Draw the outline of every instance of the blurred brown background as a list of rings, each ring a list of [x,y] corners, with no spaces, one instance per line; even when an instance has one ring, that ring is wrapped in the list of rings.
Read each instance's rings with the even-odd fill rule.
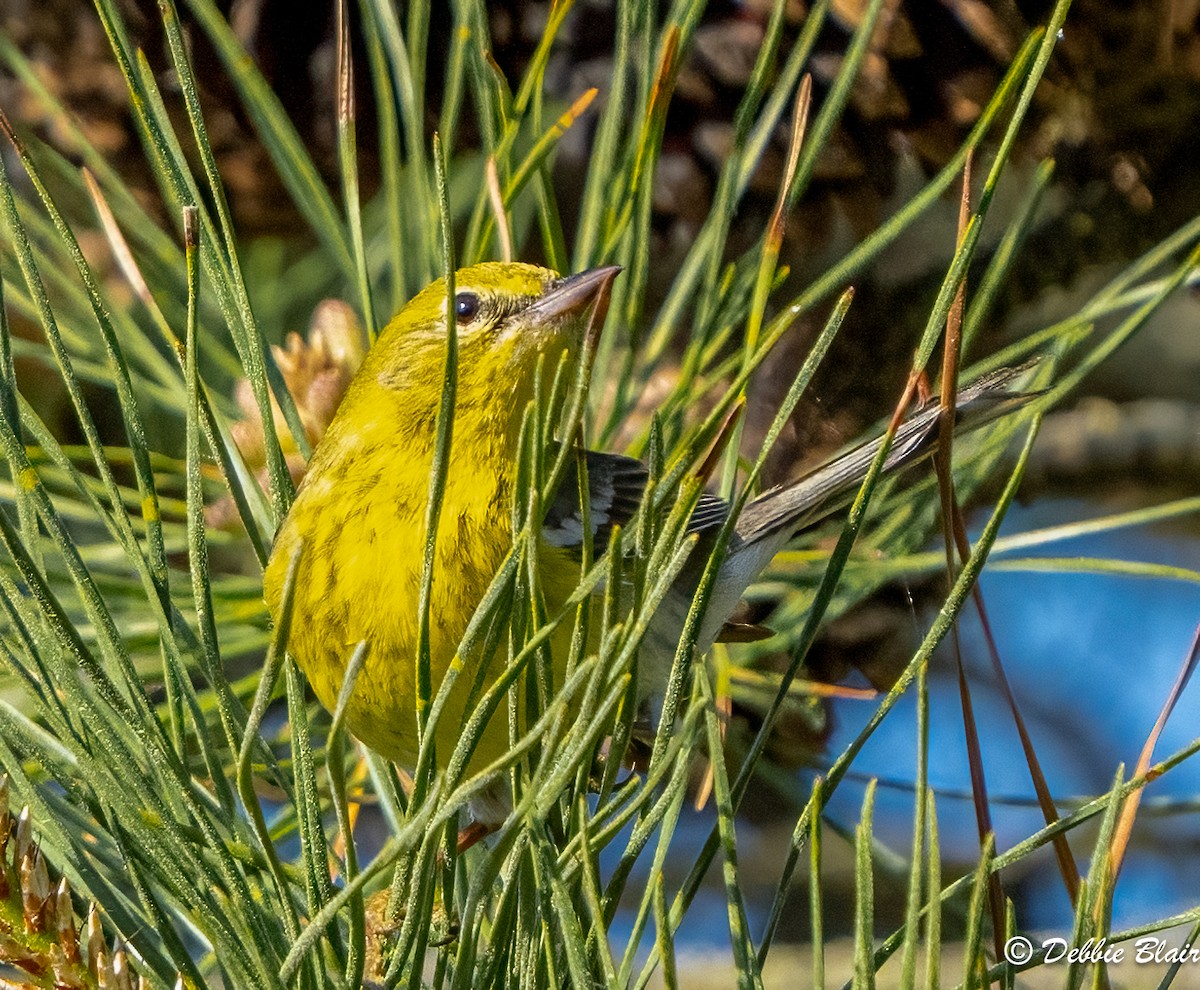
[[[1011,334],[1068,311],[1116,269],[1200,211],[1200,0],[1076,0],[990,225],[996,231],[1035,163],[1051,155],[1058,165],[1037,226],[1006,286],[982,352]],[[958,146],[1025,36],[1050,10],[1041,0],[950,0],[915,4],[889,1],[851,102],[788,229],[783,256],[797,285],[819,272],[905,200]],[[1200,398],[1200,335],[1195,304],[1182,299],[1089,383],[1089,391],[1121,404],[1087,405],[1057,437],[1052,420],[1034,475],[1071,485],[1130,474],[1159,481],[1200,476],[1195,404]],[[895,394],[954,242],[954,203],[947,201],[859,280],[850,320],[813,391],[821,403],[802,409],[775,461],[777,478],[836,444],[882,413]],[[733,116],[763,37],[771,0],[710,3],[677,86],[656,181],[652,287],[668,285],[709,208],[715,176],[733,138]],[[43,83],[66,102],[93,143],[110,155],[149,205],[157,198],[127,110],[125,88],[94,9],[86,0],[9,0],[0,7],[0,29],[34,60]],[[333,11],[328,0],[238,0],[220,6],[274,87],[330,183],[336,184]],[[242,237],[294,237],[302,227],[202,31],[189,31],[212,139]],[[616,7],[606,0],[579,0],[572,9],[546,75],[549,95],[567,102],[592,85],[606,92]],[[544,27],[550,6],[545,0],[507,0],[489,4],[495,58],[510,80],[518,79]],[[782,124],[739,210],[730,247],[741,250],[759,236],[771,209],[784,162],[786,132]],[[835,0],[811,65],[818,102],[861,15],[862,0]],[[144,50],[169,99],[175,95],[155,5],[146,0],[123,0],[136,44]],[[594,121],[594,112],[566,135],[555,172],[568,231]],[[0,104],[12,118],[55,141],[57,125],[18,82],[0,73]],[[430,37],[427,122],[432,133],[451,24],[446,5],[435,5]],[[369,85],[359,70],[359,156],[368,196],[377,174]],[[768,417],[791,376],[767,367],[753,392],[759,417]],[[802,325],[779,347],[774,367],[794,368],[812,330]],[[803,0],[788,0],[786,43],[795,38],[807,12]],[[1154,409],[1123,404],[1148,395],[1170,400]],[[475,136],[469,119],[460,127],[460,143],[470,147]]]

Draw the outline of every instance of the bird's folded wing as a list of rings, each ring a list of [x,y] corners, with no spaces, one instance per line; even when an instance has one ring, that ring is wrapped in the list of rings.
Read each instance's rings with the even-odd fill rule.
[[[739,518],[730,551],[761,542],[774,544],[845,505],[860,485],[883,440],[878,437],[836,457],[807,476],[787,486],[764,493],[745,506]],[[585,452],[588,490],[590,533],[596,552],[603,553],[615,525],[626,526],[640,507],[649,477],[644,463],[624,455],[589,450]],[[1001,369],[967,386],[958,394],[956,406],[956,433],[971,431],[1027,403],[1035,394],[1017,390],[1015,384],[1031,366]],[[542,536],[550,544],[579,554],[584,538],[577,458],[568,458],[563,480],[546,513]],[[883,468],[888,472],[926,457],[936,448],[939,411],[934,403],[912,414],[897,430]],[[724,522],[730,509],[727,501],[706,492],[700,496],[688,524],[687,533],[710,535]]]
[[[640,461],[626,456],[589,450],[585,452],[588,492],[590,533],[595,551],[604,552],[614,526],[627,524],[640,506],[649,473]],[[550,544],[579,554],[584,538],[577,458],[572,457],[567,460],[562,482],[549,507],[543,524],[542,537]]]
[[[642,502],[649,472],[642,462],[624,455],[587,450],[585,454],[588,486],[590,528],[595,552],[604,552],[615,525],[627,526]],[[543,538],[552,545],[578,553],[583,542],[583,528],[577,459],[568,459],[563,480],[547,512],[543,525]],[[723,523],[729,512],[728,502],[716,495],[702,493],[689,520],[687,532],[702,534],[715,530]]]

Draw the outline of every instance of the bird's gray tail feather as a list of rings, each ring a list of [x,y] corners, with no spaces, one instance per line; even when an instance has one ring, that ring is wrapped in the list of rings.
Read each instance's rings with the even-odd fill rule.
[[[711,647],[748,587],[793,534],[845,506],[859,488],[883,441],[881,436],[836,457],[797,482],[761,495],[743,508],[695,641],[701,655]],[[648,697],[654,696],[655,686],[664,684],[706,557],[702,549],[688,565],[653,617],[641,655],[642,673],[638,679]],[[956,433],[971,431],[1026,404],[1038,393],[1020,392],[1017,385],[1031,365],[1000,370],[962,389],[957,398]],[[939,412],[936,403],[917,412],[900,425],[884,466],[887,471],[917,462],[936,450]],[[728,509],[720,499],[710,498],[698,512],[703,524],[693,527],[693,532],[713,532]]]
[[[882,435],[834,458],[805,477],[789,485],[766,492],[745,506],[738,520],[736,530],[740,545],[745,545],[780,537],[784,540],[849,503],[859,488],[883,442]],[[957,399],[955,433],[960,434],[974,430],[1026,404],[1037,394],[1018,391],[1014,383],[1029,370],[1029,364],[1019,367],[1002,369],[971,384],[961,391]],[[885,473],[913,464],[931,455],[937,447],[939,408],[936,401],[909,417],[898,429],[884,465]]]

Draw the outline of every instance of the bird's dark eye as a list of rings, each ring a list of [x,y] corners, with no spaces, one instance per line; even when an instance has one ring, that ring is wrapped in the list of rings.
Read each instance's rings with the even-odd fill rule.
[[[461,292],[456,295],[455,302],[455,313],[458,324],[470,323],[478,315],[481,305],[480,296],[470,292]]]

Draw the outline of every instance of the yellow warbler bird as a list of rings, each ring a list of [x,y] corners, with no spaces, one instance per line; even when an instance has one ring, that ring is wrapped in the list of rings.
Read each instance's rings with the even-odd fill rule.
[[[433,569],[429,639],[432,688],[435,695],[477,607],[513,544],[512,513],[520,429],[540,361],[547,370],[581,346],[587,313],[621,269],[607,266],[567,277],[524,263],[484,263],[456,272],[452,314],[441,279],[420,292],[385,328],[365,359],[312,458],[293,506],[277,535],[265,578],[265,598],[277,619],[289,563],[299,548],[288,647],[325,707],[334,709],[355,646],[369,645],[347,711],[347,726],[362,742],[405,767],[415,765],[418,749],[415,675],[426,516],[447,345],[447,320],[455,319],[458,341],[458,381],[453,436]],[[747,505],[739,518],[700,632],[698,651],[711,647],[750,583],[795,532],[841,506],[858,487],[880,443],[874,440],[844,455],[793,485],[766,493]],[[706,495],[692,516],[690,529],[701,537],[691,559],[659,609],[640,653],[639,686],[650,702],[661,692],[705,557],[704,534],[713,534],[726,515],[724,502]],[[583,529],[577,482],[568,476],[546,513],[538,559],[548,615],[562,606],[578,584]],[[587,452],[591,534],[599,554],[613,525],[627,523],[637,509],[648,477],[642,464],[625,456]],[[958,398],[959,429],[979,425],[1021,404],[1008,371],[971,386]],[[908,419],[896,437],[886,466],[893,469],[932,451],[938,410],[929,408]],[[437,752],[443,761],[453,749],[466,718],[472,676],[459,679],[436,730]],[[509,747],[507,716],[502,707],[483,733],[469,769],[478,771],[502,755]],[[500,673],[505,658],[498,654],[483,678],[485,690]],[[567,657],[561,647],[553,657],[560,681]]]

